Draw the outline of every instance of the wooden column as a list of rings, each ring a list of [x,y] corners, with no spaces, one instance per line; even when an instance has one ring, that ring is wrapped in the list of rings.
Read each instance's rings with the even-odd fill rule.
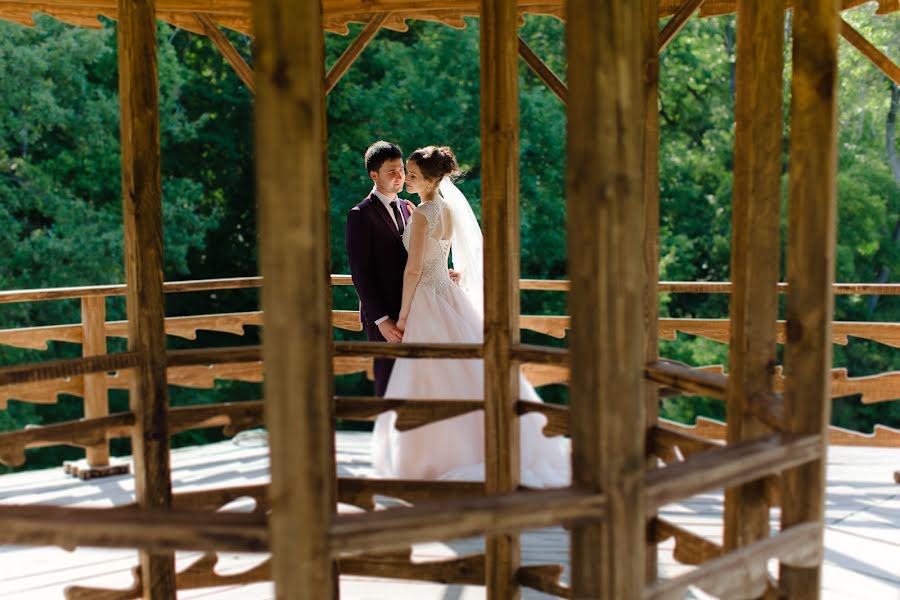
[[[103,296],[90,296],[81,298],[82,330],[82,356],[102,355],[107,353],[107,347],[105,327],[106,313],[105,303],[107,299]],[[83,375],[84,387],[84,412],[85,418],[103,417],[109,415],[108,392],[106,382],[106,377],[104,373],[95,373]],[[88,467],[104,467],[109,465],[109,446],[108,440],[99,445],[87,448],[86,453],[86,460]]]
[[[787,341],[785,348],[785,406],[786,430],[793,433],[822,435],[822,444],[827,445],[826,433],[830,418],[830,370],[832,363],[831,321],[833,317],[833,284],[835,260],[839,2],[835,0],[796,0],[793,14],[793,51],[787,265],[788,292],[786,301]],[[824,518],[825,456],[823,452],[822,459],[785,472],[782,481],[782,528]],[[788,598],[819,598],[821,567],[805,568],[782,564],[780,586]]]
[[[337,590],[329,549],[328,534],[336,506],[332,408],[331,291],[328,266],[330,254],[326,213],[328,205],[324,89],[324,44],[320,3],[291,0],[254,1],[256,92],[256,170],[261,273],[264,279],[262,297],[264,312],[265,418],[270,437],[271,480],[270,484],[272,569],[278,599],[336,598]]]
[[[629,0],[570,0],[568,7],[567,43],[569,76],[567,189],[571,332],[570,418],[573,449],[573,484],[587,490],[602,491],[608,496],[607,515],[602,523],[580,524],[571,530],[572,598],[640,599],[644,586],[646,521],[642,483],[645,470],[646,393],[644,376],[646,324],[644,306],[646,294],[644,186],[642,168],[644,117],[642,3]]]
[[[484,0],[482,4],[481,37],[481,116],[482,211],[485,246],[485,317],[484,328],[486,493],[497,494],[514,491],[519,485],[519,425],[514,406],[519,396],[519,364],[511,359],[511,348],[520,341],[519,326],[519,222],[518,45],[516,3],[512,0]],[[486,585],[489,598],[499,600],[518,599],[520,592],[515,576],[520,560],[520,545],[517,533],[488,537],[486,544]]]
[[[658,331],[659,229],[659,114],[658,104],[659,82],[659,54],[657,42],[658,24],[658,0],[642,0],[641,27],[643,47],[643,191],[644,223],[643,242],[644,274],[643,323],[644,359],[647,364],[655,363],[659,358]],[[658,419],[658,387],[644,386],[646,411],[645,415],[647,448],[652,448],[651,438]],[[657,575],[657,551],[654,535],[648,535],[645,576],[648,582],[655,582]],[[647,455],[647,468],[655,468],[657,463],[656,455],[651,451]]]
[[[118,0],[118,45],[123,204],[129,349],[138,355],[138,365],[135,369],[130,389],[130,404],[135,416],[132,439],[136,501],[142,509],[168,508],[171,503],[166,362],[166,343],[164,330],[163,257],[156,25],[154,0]],[[140,551],[144,598],[175,598],[174,557],[172,553],[156,553]]]
[[[774,369],[776,362],[776,322],[778,318],[778,282],[779,278],[783,109],[784,0],[773,0],[769,2],[738,2],[737,31],[736,94],[732,223],[729,374],[727,400],[727,440],[729,444],[760,437],[771,431],[755,414],[753,408],[771,398],[774,392]],[[728,551],[769,536],[769,510],[764,479],[725,491],[724,547]]]

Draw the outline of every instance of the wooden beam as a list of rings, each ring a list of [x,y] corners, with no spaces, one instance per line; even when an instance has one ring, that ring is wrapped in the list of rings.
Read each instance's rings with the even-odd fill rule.
[[[541,59],[528,45],[519,35],[518,40],[518,50],[520,55],[531,69],[564,104],[567,102],[567,87],[560,79]]]
[[[387,19],[392,15],[388,12],[381,12],[373,15],[360,33],[346,49],[329,70],[325,76],[324,90],[326,95],[331,92],[334,87],[378,32]]]
[[[266,552],[269,547],[268,540],[269,536],[263,515],[236,513],[205,513],[150,509],[142,510],[124,509],[2,505],[0,509],[0,544],[54,545],[69,549],[84,546],[112,548],[142,548],[156,551],[191,550],[225,550],[251,552]],[[158,584],[149,586],[150,590],[157,588]],[[171,593],[174,598],[174,582]]]
[[[761,411],[759,399],[773,396],[776,358],[776,322],[778,318],[778,283],[780,259],[781,191],[783,100],[782,95],[785,0],[764,2],[738,2],[737,29],[736,89],[731,260],[732,292],[730,298],[729,376],[721,378],[727,382],[726,412],[728,416],[727,439],[729,444],[756,439],[771,431],[756,414]],[[729,551],[767,537],[769,532],[769,512],[765,481],[761,479],[725,490],[724,547]]]
[[[645,369],[646,378],[654,382],[690,394],[701,395],[721,399],[725,398],[729,378],[723,374],[704,371],[669,361],[663,360],[649,364]]]
[[[890,79],[897,85],[900,85],[900,67],[871,43],[845,20],[842,17],[840,25],[840,34]]]
[[[339,515],[330,529],[331,547],[335,557],[360,553],[393,551],[405,549],[415,543],[515,532],[527,529],[537,529],[569,522],[598,520],[604,518],[606,502],[604,495],[569,489],[518,492],[474,498],[456,498],[437,503],[378,511],[371,513]]]
[[[194,13],[193,16],[207,36],[213,43],[231,66],[234,71],[244,83],[251,93],[254,93],[254,77],[252,69],[246,62],[237,50],[216,25],[208,14],[204,13]]]
[[[838,35],[840,28],[839,0],[794,0],[793,24],[790,159],[788,210],[787,278],[789,287],[786,304],[788,340],[785,349],[785,363],[788,367],[788,377],[785,383],[785,430],[797,434],[820,436],[823,447],[827,445],[826,433],[830,418],[830,370],[832,365],[831,322],[833,311],[832,286],[835,266],[838,69]],[[783,529],[823,519],[825,494],[825,452],[819,459],[787,471],[782,476],[782,498],[781,521]],[[812,599],[820,597],[821,564],[801,567],[782,565],[779,594],[792,599]],[[816,537],[821,542],[821,527]]]
[[[773,559],[798,564],[814,564],[822,560],[823,551],[820,531],[824,523],[816,522],[797,526],[783,531],[773,537],[762,540],[704,563],[696,569],[675,578],[662,581],[647,589],[644,595],[644,600],[660,600],[684,597],[690,586],[695,586],[716,597],[731,598],[754,598],[763,596],[768,584],[767,561]]]
[[[642,37],[642,3],[629,0],[571,0],[568,5],[567,48],[569,95],[567,127],[567,201],[570,290],[569,301],[573,325],[570,332],[571,378],[570,408],[573,455],[573,486],[609,495],[608,518],[599,524],[579,524],[571,530],[572,598],[614,598],[624,600],[640,598],[645,579],[646,519],[642,480],[645,464],[646,409],[645,350],[643,339],[647,332],[644,320],[646,291],[644,184],[643,180],[644,82],[644,53]]]
[[[658,52],[662,52],[674,38],[674,37],[684,26],[690,17],[704,2],[704,0],[685,0],[660,32],[658,36],[657,46]]]
[[[480,39],[480,74],[482,225],[484,232],[484,319],[485,481],[487,495],[511,493],[519,487],[520,467],[519,424],[516,413],[516,404],[519,398],[519,363],[513,358],[513,350],[520,342],[519,260],[520,256],[519,180],[518,19],[516,0],[483,0],[481,6]],[[520,588],[515,575],[520,565],[520,543],[517,531],[503,531],[486,538],[486,584],[488,600],[517,600],[520,596]]]
[[[649,515],[662,506],[711,490],[727,486],[735,486],[821,459],[824,455],[823,442],[817,435],[796,436],[792,435],[774,434],[760,439],[742,442],[691,456],[683,462],[649,471],[643,479],[646,490],[646,506]]]
[[[129,402],[135,418],[132,439],[136,503],[144,510],[167,509],[171,503],[171,481],[169,457],[167,363],[164,327],[162,195],[161,187],[156,11],[154,0],[118,0],[118,49],[122,183],[129,350],[135,353],[138,360],[129,392]],[[140,557],[145,599],[173,599],[175,595],[174,554],[141,549]]]
[[[335,572],[330,556],[329,531],[336,505],[332,391],[331,288],[327,267],[330,253],[327,222],[328,206],[325,103],[322,72],[324,44],[320,3],[289,0],[267,0],[253,3],[257,81],[256,110],[256,166],[261,275],[264,279],[262,298],[264,310],[265,416],[270,438],[271,480],[270,484],[272,571],[278,598],[332,598],[337,593]]]

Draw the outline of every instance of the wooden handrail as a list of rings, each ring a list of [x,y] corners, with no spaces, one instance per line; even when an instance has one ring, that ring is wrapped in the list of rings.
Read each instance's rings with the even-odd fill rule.
[[[96,296],[123,296],[126,292],[126,286],[122,284],[0,291],[0,304],[9,303],[72,299]],[[179,293],[236,289],[259,288],[262,284],[262,277],[249,277],[227,278],[165,282],[164,293]],[[695,282],[661,281],[659,285],[659,292],[727,294],[731,292],[731,282]],[[837,283],[832,286],[835,295],[900,295],[900,284],[850,283]],[[569,291],[569,280],[520,279],[520,290]],[[331,274],[331,282],[332,286],[351,286],[352,282],[349,275],[341,274]],[[787,283],[778,283],[778,293],[787,293]]]

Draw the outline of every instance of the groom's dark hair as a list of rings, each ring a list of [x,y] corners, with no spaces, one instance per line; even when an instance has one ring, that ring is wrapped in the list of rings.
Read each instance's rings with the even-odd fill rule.
[[[395,144],[381,140],[374,143],[366,150],[365,157],[365,161],[367,172],[378,171],[385,161],[404,158],[401,148]]]

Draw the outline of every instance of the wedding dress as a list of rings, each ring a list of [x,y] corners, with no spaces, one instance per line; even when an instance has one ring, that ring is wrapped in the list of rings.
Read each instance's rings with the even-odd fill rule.
[[[419,205],[415,212],[427,219],[423,271],[410,306],[402,343],[483,343],[483,321],[480,302],[480,270],[477,274],[476,292],[467,294],[465,284],[458,285],[449,278],[447,267],[452,240],[454,247],[454,264],[459,269],[459,257],[469,256],[481,268],[480,228],[469,241],[474,248],[457,247],[466,230],[461,217],[470,219],[469,234],[478,225],[463,195],[446,177],[439,187],[444,196]],[[373,461],[377,476],[410,479],[484,480],[484,412],[476,411],[402,432],[395,428],[396,412],[386,412],[377,417],[373,434]],[[482,400],[484,385],[483,361],[476,359],[397,359],[385,393],[385,398]],[[534,412],[520,417],[520,482],[531,487],[563,487],[570,483],[570,445],[563,436],[548,438],[541,433],[547,418]],[[520,399],[542,402],[533,387],[520,375]],[[409,251],[411,226],[403,234],[404,244]],[[449,213],[454,222],[446,228],[444,221]],[[446,231],[456,231],[451,240],[446,238]],[[469,215],[458,215],[466,209]]]

